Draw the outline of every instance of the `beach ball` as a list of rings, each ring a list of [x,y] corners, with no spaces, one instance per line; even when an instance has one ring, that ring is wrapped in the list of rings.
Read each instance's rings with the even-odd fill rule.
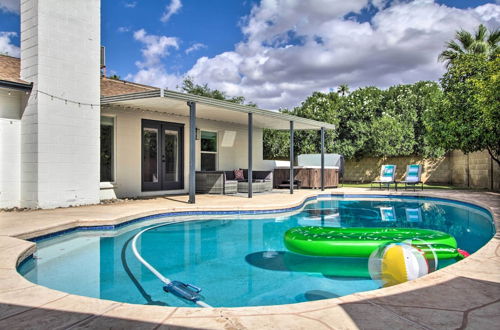
[[[371,278],[376,281],[380,282],[382,287],[386,287],[406,282],[420,277],[429,273],[436,269],[432,266],[437,263],[431,262],[430,264],[423,251],[407,242],[398,242],[396,243],[390,243],[382,246],[373,252],[370,256],[368,264]]]

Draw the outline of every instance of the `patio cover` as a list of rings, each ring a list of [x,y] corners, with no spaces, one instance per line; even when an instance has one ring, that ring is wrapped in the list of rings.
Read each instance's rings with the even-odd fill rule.
[[[114,96],[106,96],[101,98],[101,105],[104,106],[110,105],[133,109],[158,112],[181,116],[189,117],[189,109],[187,102],[196,102],[196,118],[241,124],[246,126],[248,123],[248,113],[253,113],[253,127],[268,128],[286,130],[290,130],[290,121],[294,121],[294,130],[319,130],[323,127],[326,129],[335,129],[335,125],[282,113],[275,111],[265,110],[221,100],[162,89]]]

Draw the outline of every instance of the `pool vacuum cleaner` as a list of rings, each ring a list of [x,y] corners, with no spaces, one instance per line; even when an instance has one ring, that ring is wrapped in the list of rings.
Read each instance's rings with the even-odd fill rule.
[[[213,308],[203,301],[203,297],[200,293],[202,289],[191,284],[187,284],[179,281],[173,281],[169,279],[164,276],[144,259],[139,253],[136,246],[136,243],[138,239],[144,232],[164,226],[171,224],[169,223],[165,223],[157,225],[144,229],[135,235],[132,241],[132,250],[136,258],[158,278],[162,282],[166,285],[162,288],[165,292],[170,293],[178,297],[192,302],[202,307],[209,308]]]
[[[170,283],[163,287],[163,290],[168,293],[171,293],[178,297],[191,301],[195,303],[202,300],[203,298],[199,293],[201,292],[201,288],[195,286],[190,284],[186,284],[182,282],[178,281],[171,281]]]

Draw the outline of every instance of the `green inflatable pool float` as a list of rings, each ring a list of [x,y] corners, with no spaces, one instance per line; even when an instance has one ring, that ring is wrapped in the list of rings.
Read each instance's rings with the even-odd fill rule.
[[[371,253],[382,245],[394,242],[411,241],[411,244],[424,251],[426,256],[431,256],[434,252],[439,259],[461,258],[457,248],[457,244],[454,237],[446,233],[428,229],[406,228],[339,228],[306,226],[292,228],[287,231],[284,238],[285,246],[291,251],[300,254],[314,256],[359,257],[369,257]]]

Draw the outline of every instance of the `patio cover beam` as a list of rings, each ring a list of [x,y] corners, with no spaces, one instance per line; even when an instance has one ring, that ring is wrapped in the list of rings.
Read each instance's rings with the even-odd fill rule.
[[[247,126],[248,134],[248,178],[247,176],[248,184],[248,198],[252,198],[253,192],[253,177],[252,173],[253,163],[253,115],[252,113],[248,113],[248,128]]]
[[[189,106],[190,114],[189,140],[189,196],[188,203],[195,204],[195,189],[196,185],[195,178],[195,167],[196,147],[195,149],[196,141],[196,103],[188,100],[187,105]]]
[[[321,191],[324,191],[325,175],[324,176],[325,168],[325,154],[324,150],[325,136],[325,130],[323,126],[321,129],[321,173]]]
[[[294,176],[294,122],[290,120],[290,183],[290,194],[293,194],[294,190],[294,181],[295,183]]]
[[[144,92],[102,97],[101,102],[102,106],[112,105],[121,106],[132,109],[163,112],[186,116],[183,111],[185,102],[196,102],[197,106],[197,113],[199,118],[223,121],[226,121],[226,117],[234,118],[240,113],[240,124],[246,124],[247,119],[245,115],[249,113],[253,114],[253,127],[287,130],[289,121],[294,121],[296,130],[320,130],[321,126],[327,129],[335,129],[335,125],[327,123],[275,111],[266,110],[253,107],[191,94],[176,92],[163,89],[158,89]],[[176,108],[176,100],[178,105],[182,104],[182,108]]]

